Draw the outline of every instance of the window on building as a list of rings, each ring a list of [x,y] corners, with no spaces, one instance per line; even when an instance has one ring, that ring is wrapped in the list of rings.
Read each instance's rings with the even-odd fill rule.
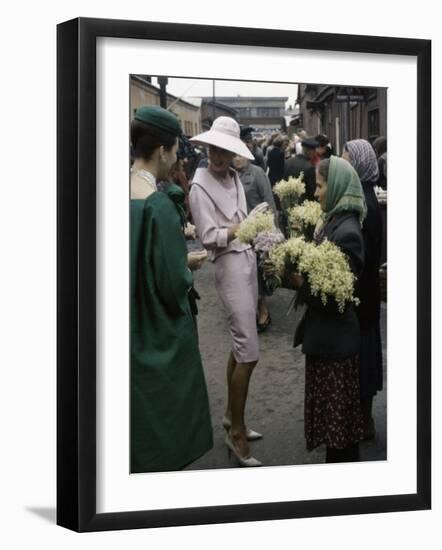
[[[280,116],[280,109],[277,107],[258,107],[257,110],[257,116],[265,117],[269,117]]]
[[[379,109],[374,109],[368,112],[368,130],[369,138],[370,140],[374,139],[379,136]]]
[[[242,116],[251,116],[251,108],[249,107],[236,107],[236,111],[237,110],[239,115]]]

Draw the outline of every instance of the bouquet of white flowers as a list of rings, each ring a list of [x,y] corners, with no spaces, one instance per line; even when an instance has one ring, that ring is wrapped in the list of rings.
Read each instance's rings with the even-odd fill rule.
[[[359,301],[354,295],[354,287],[355,277],[350,268],[346,255],[333,243],[327,240],[318,245],[312,242],[306,242],[303,237],[293,237],[272,248],[269,254],[269,261],[273,266],[273,273],[272,278],[281,286],[285,271],[302,273],[306,278],[312,295],[319,297],[325,306],[331,297],[336,301],[339,311],[343,312],[347,303],[352,302],[358,305]],[[298,296],[297,304],[302,302],[302,296]]]
[[[305,194],[304,174],[301,172],[298,178],[293,177],[289,177],[288,180],[280,180],[273,188],[273,192],[279,197],[282,208],[286,211],[290,208],[298,204],[300,197]]]
[[[281,286],[283,277],[286,270],[289,271],[294,272],[298,271],[298,265],[299,259],[302,254],[304,249],[307,244],[303,237],[293,237],[273,247],[269,254],[269,261],[273,267],[273,277],[279,282],[279,286]]]
[[[253,216],[249,217],[242,221],[239,228],[236,233],[236,235],[240,242],[246,244],[252,244],[259,233],[271,231],[274,227],[274,218],[272,212],[268,212],[264,213],[259,213]]]
[[[347,303],[352,302],[358,305],[359,301],[354,295],[354,285],[356,278],[350,268],[346,255],[333,243],[325,239],[321,244],[317,245],[310,243],[304,248],[303,252],[298,261],[298,268],[299,272],[306,275],[312,296],[320,296],[322,304],[326,305],[329,298],[334,298],[338,306],[339,312],[343,312]]]
[[[292,237],[303,236],[308,241],[312,241],[315,227],[321,215],[321,208],[319,203],[315,201],[304,201],[302,204],[289,209],[288,213],[289,229]]]

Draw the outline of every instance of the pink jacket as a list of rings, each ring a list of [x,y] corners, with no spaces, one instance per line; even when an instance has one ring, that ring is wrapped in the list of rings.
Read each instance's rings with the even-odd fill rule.
[[[192,183],[189,199],[192,216],[199,238],[204,246],[208,251],[210,260],[215,261],[218,256],[231,252],[241,252],[252,247],[240,243],[237,238],[228,243],[227,240],[228,228],[244,220],[247,215],[247,207],[244,189],[236,171],[232,169],[230,173],[234,179],[237,201],[233,200],[228,192],[223,186],[210,172],[207,168],[197,168]]]

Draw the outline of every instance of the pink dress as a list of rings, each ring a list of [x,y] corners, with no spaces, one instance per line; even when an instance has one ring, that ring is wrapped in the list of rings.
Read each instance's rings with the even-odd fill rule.
[[[222,182],[214,177],[207,168],[200,168],[195,172],[189,198],[192,215],[199,238],[209,254],[209,259],[215,264],[215,285],[228,317],[229,329],[232,340],[232,352],[237,362],[241,363],[258,361],[259,351],[256,319],[258,291],[257,286],[256,259],[255,254],[249,245],[241,244],[237,239],[227,242],[228,228],[244,220],[247,214],[247,208],[244,190],[236,171],[232,169],[229,178]]]

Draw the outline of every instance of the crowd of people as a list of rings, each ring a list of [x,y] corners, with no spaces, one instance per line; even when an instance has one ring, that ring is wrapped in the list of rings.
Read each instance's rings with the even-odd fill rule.
[[[308,278],[289,270],[283,278],[287,287],[303,291],[308,307],[295,331],[295,347],[301,344],[305,359],[304,432],[308,451],[325,444],[327,462],[358,461],[360,441],[376,436],[372,409],[374,395],[382,389],[383,372],[380,327],[380,266],[382,223],[374,186],[386,186],[386,139],[380,137],[373,146],[363,138],[346,142],[339,158],[325,135],[309,136],[300,131],[290,139],[278,131],[258,143],[249,127],[241,129],[233,118],[218,116],[209,130],[188,140],[183,136],[177,117],[156,105],[138,108],[131,126],[131,350],[131,472],[180,470],[208,451],[213,446],[212,423],[198,337],[197,316],[199,295],[193,285],[192,273],[208,260],[214,263],[214,284],[227,319],[231,345],[226,351],[226,413],[219,421],[225,429],[225,444],[241,466],[259,466],[263,463],[251,453],[250,442],[265,437],[246,422],[246,406],[250,380],[259,360],[259,335],[271,325],[265,267],[258,266],[252,246],[241,243],[235,236],[242,223],[264,211],[273,211],[276,226],[284,231],[287,221],[272,187],[281,180],[304,173],[305,199],[318,201],[323,213],[313,236],[318,244],[327,238],[344,252],[357,281],[358,307],[350,303],[342,313],[333,303],[325,304],[310,292]],[[198,238],[204,250],[188,254],[186,239]]]

